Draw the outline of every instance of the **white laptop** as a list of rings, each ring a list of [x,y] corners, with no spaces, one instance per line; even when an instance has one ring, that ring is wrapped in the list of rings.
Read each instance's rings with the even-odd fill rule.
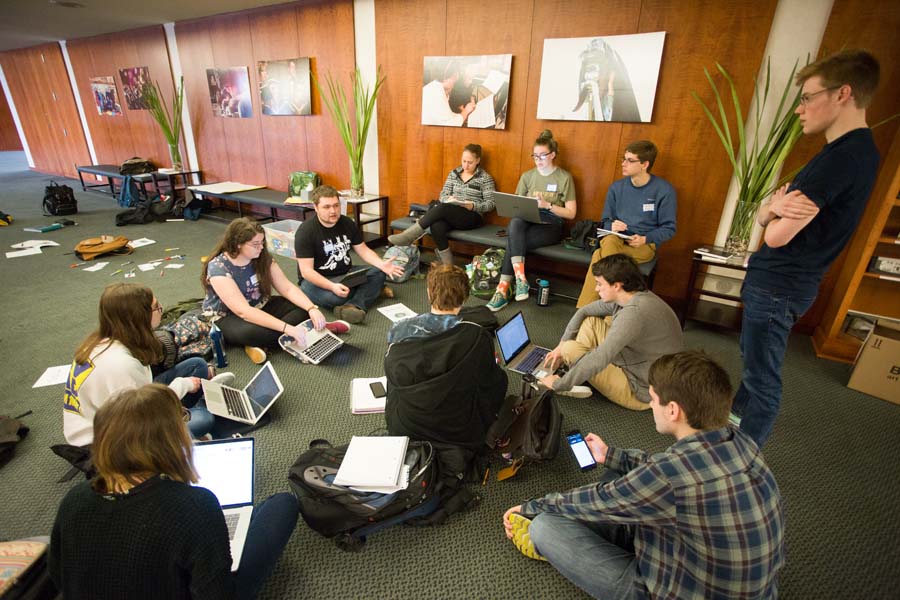
[[[537,203],[537,199],[532,197],[504,193],[494,191],[493,198],[495,202],[497,214],[506,217],[519,217],[531,223],[541,223],[540,212]]]
[[[193,463],[200,480],[195,485],[210,490],[217,498],[223,511],[228,528],[232,559],[231,571],[236,571],[239,566],[253,510],[255,462],[255,454],[254,438],[233,438],[194,443],[193,452]]]
[[[287,352],[302,362],[317,365],[344,344],[343,340],[327,329],[316,330],[311,320],[308,319],[297,326],[305,329],[306,346],[302,345],[290,335],[283,335],[279,337],[279,345]]]
[[[545,357],[551,350],[538,346],[531,342],[525,323],[523,314],[519,311],[503,325],[496,330],[496,335],[504,362],[509,370],[523,374],[531,374],[540,379],[550,373],[542,366]]]
[[[271,363],[267,362],[257,373],[242,391],[207,380],[201,380],[207,408],[212,414],[231,420],[249,424],[256,424],[283,392],[284,388],[276,374]]]

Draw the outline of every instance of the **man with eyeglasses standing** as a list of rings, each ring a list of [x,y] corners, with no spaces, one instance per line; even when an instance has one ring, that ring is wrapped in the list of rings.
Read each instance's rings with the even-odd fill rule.
[[[609,187],[601,218],[601,228],[630,236],[626,239],[609,233],[600,239],[600,247],[592,254],[591,267],[602,258],[615,254],[627,254],[639,264],[654,261],[659,245],[673,237],[676,231],[676,192],[670,183],[650,173],[658,153],[656,146],[650,140],[640,140],[631,143],[626,147],[622,161],[623,178],[616,181]],[[580,308],[598,299],[592,269],[588,268],[577,304]]]
[[[791,183],[780,188],[761,207],[757,217],[759,224],[765,227],[764,244],[750,259],[742,291],[743,312],[740,345],[744,364],[741,384],[733,400],[733,419],[760,447],[767,440],[779,411],[782,392],[781,371],[790,329],[815,301],[821,278],[852,236],[862,216],[874,184],[880,157],[866,120],[866,111],[879,81],[879,63],[870,53],[860,50],[845,50],[808,65],[797,73],[796,80],[803,90],[796,110],[805,135],[824,135],[827,143],[821,151],[808,162]]]

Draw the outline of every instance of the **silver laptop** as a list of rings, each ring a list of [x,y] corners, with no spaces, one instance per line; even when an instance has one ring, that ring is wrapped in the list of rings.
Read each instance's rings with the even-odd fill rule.
[[[231,420],[249,424],[256,424],[283,392],[284,388],[276,374],[271,363],[267,361],[243,390],[226,386],[207,380],[201,380],[207,408],[212,414]]]
[[[551,350],[538,346],[531,342],[525,323],[523,314],[518,312],[502,326],[495,331],[503,359],[508,369],[514,372],[533,375],[539,379],[551,373],[542,366],[545,357]]]
[[[493,197],[495,202],[497,214],[506,217],[519,217],[531,223],[541,223],[540,212],[538,207],[536,198],[499,192],[494,192]]]
[[[193,450],[193,463],[200,480],[195,485],[210,490],[217,498],[223,511],[228,528],[232,559],[231,571],[236,571],[239,566],[253,510],[255,459],[254,438],[233,438],[195,443]]]
[[[302,346],[291,336],[285,335],[279,336],[279,345],[287,352],[302,362],[317,365],[344,344],[343,340],[327,329],[315,330],[313,323],[308,319],[297,326],[305,329],[306,346]]]

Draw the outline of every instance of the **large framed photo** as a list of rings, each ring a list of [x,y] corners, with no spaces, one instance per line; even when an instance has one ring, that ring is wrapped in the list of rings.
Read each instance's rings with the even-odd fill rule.
[[[253,116],[248,70],[246,66],[241,67],[219,68],[210,68],[206,70],[210,99],[214,116],[237,118],[249,118]]]
[[[122,109],[118,99],[116,87],[113,76],[104,76],[100,77],[95,77],[90,79],[90,84],[96,107],[99,115],[114,116],[122,116]]]
[[[422,100],[422,124],[429,125],[493,129],[505,129],[506,124],[512,54],[499,55],[424,57]]]
[[[275,116],[282,115],[311,115],[310,61],[309,57],[282,60],[264,61],[257,62],[259,94],[262,114]]]
[[[130,68],[120,69],[119,72],[127,107],[131,110],[146,110],[148,109],[143,92],[145,84],[150,84],[149,67],[132,67]]]
[[[588,121],[649,122],[652,115],[661,62],[665,32],[652,32],[643,34],[556,39],[544,39],[544,45],[537,113],[538,119]]]

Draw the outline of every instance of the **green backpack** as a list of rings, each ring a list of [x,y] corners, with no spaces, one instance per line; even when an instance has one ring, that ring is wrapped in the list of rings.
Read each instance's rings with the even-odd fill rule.
[[[482,297],[488,297],[492,295],[500,280],[500,271],[505,255],[505,249],[490,248],[484,254],[475,256],[466,269],[469,277],[471,295]]]

